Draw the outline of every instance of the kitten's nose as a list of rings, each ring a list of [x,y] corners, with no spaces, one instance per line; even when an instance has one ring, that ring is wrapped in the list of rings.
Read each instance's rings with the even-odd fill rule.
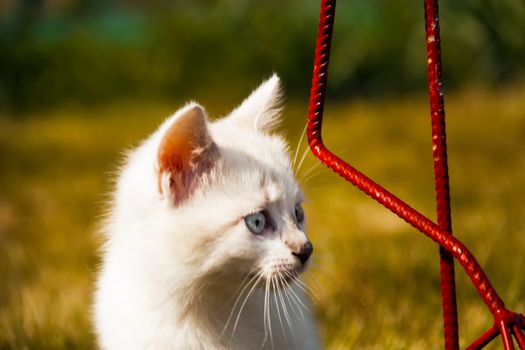
[[[313,246],[310,241],[307,241],[300,249],[298,252],[292,252],[292,255],[297,256],[303,265],[306,263],[310,256],[313,250]]]

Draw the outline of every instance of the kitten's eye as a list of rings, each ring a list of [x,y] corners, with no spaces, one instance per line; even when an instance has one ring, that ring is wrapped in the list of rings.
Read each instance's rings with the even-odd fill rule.
[[[296,222],[300,224],[303,223],[304,219],[304,212],[302,207],[300,203],[297,203],[295,207],[295,214]]]
[[[259,211],[261,212],[254,213],[247,216],[246,216],[244,220],[247,227],[251,232],[252,233],[256,235],[260,235],[264,230],[266,226],[266,217],[263,211]]]

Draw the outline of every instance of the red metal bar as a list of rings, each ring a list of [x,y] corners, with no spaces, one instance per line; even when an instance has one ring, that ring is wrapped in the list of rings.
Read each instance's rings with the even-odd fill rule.
[[[330,44],[333,28],[333,24],[335,13],[335,0],[322,0],[321,11],[315,57],[308,119],[307,132],[309,145],[314,155],[324,164],[404,220],[436,242],[455,257],[467,273],[485,303],[493,314],[504,309],[504,304],[471,252],[458,240],[447,231],[442,229],[429,219],[392,194],[328,150],[324,145],[322,139],[322,120],[328,71]]]
[[[510,334],[510,328],[516,325],[521,329],[525,329],[525,318],[506,309],[502,300],[497,293],[472,253],[456,238],[452,236],[450,231],[439,226],[341,159],[328,150],[324,145],[322,139],[322,123],[327,81],[331,39],[333,30],[336,0],[322,0],[315,55],[311,92],[309,106],[307,130],[308,140],[311,151],[321,162],[404,220],[437,243],[449,254],[456,258],[469,277],[480,296],[493,315],[498,326],[488,331],[471,345],[470,349],[478,349],[484,346],[500,333],[504,342],[504,346],[509,350],[513,348],[512,338],[508,341]],[[441,88],[438,84],[438,96]],[[442,179],[442,174],[437,178]]]
[[[502,337],[502,341],[503,343],[504,349],[509,350],[515,350],[514,344],[513,341],[510,330],[507,324],[504,320],[501,320],[499,325],[500,333]]]
[[[439,13],[437,0],[424,0],[426,35],[427,69],[431,118],[434,168],[434,176],[436,196],[438,226],[445,231],[452,233],[449,184],[445,124],[444,97],[443,90],[440,40]],[[439,247],[440,257],[440,266],[441,288],[444,328],[445,350],[459,350],[457,307],[455,286],[454,257],[442,247]]]
[[[499,335],[499,331],[498,327],[495,325],[492,327],[486,332],[476,340],[468,347],[467,346],[466,350],[477,350],[481,349],[487,345],[495,338]]]
[[[512,335],[516,340],[521,350],[525,350],[525,339],[523,323],[525,320],[524,316],[511,312],[503,311],[495,315],[495,324],[486,332],[469,346],[465,350],[476,350],[481,349],[490,343],[496,337],[501,334],[504,348],[508,350],[510,349],[514,349],[514,344],[512,340]]]
[[[520,348],[520,349],[525,350],[525,335],[522,330],[519,324],[515,324],[513,327],[513,333],[517,341]]]

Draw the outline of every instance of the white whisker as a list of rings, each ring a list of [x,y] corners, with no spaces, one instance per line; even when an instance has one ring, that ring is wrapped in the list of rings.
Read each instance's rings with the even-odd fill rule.
[[[316,172],[322,164],[322,162],[317,162],[311,166],[299,177],[299,182],[303,184],[306,184],[311,178],[315,178]],[[342,154],[348,149],[348,145],[344,147],[339,148],[341,149],[336,150],[336,154]],[[297,168],[296,174],[298,171],[303,161],[306,156],[306,152],[302,158],[300,164]],[[308,147],[307,150],[309,149]]]
[[[302,307],[305,310],[309,313],[312,314],[311,310],[304,304],[302,300],[293,289],[291,285],[290,288],[290,290],[297,300],[297,301]],[[293,275],[289,272],[288,271],[288,275],[293,278]],[[295,277],[293,280],[293,282],[294,284],[297,280]],[[309,295],[309,294],[306,290],[305,293]]]
[[[306,148],[302,156],[296,169],[296,173],[298,173],[308,153],[309,149],[309,147],[306,147]]]
[[[299,288],[303,290],[306,294],[312,297],[317,300],[319,300],[319,298],[316,292],[309,286],[305,283],[299,279],[295,279],[294,281]]]
[[[300,304],[298,303],[296,299],[298,299],[301,303],[302,305],[302,301],[300,299],[293,290],[289,282],[285,279],[283,279],[283,283],[285,283],[286,287],[284,291],[286,296],[290,303],[290,305],[296,314],[297,314],[293,305],[294,303],[297,308],[302,319],[304,320],[305,318]],[[307,308],[303,304],[303,307]]]
[[[268,328],[269,334],[270,336],[271,346],[273,349],[273,337],[271,321],[270,314],[270,283],[268,279],[266,277],[265,294],[265,307],[266,317]],[[265,333],[265,339],[266,337],[266,331]]]
[[[304,183],[308,182],[308,181],[316,175],[316,171],[320,169],[320,167],[322,164],[321,162],[317,162],[314,164],[303,173],[299,179],[299,182]]]
[[[234,324],[230,341],[231,342],[232,340],[236,329],[243,310],[249,298],[255,289],[256,286],[263,276],[262,274],[258,274],[258,277],[244,299],[244,300],[240,308]]]
[[[282,331],[283,336],[286,338],[286,333],[284,329],[284,326],[281,315],[278,301],[277,296],[277,285],[275,279],[276,278],[273,274],[272,277],[271,281],[274,292],[274,298],[276,306],[278,316]]]
[[[319,283],[313,274],[309,273],[303,275],[307,276],[309,279],[314,285],[316,290],[321,290],[320,284]],[[313,288],[312,289],[313,291]]]
[[[222,331],[220,335],[221,339],[224,334],[230,322],[234,312],[243,294],[254,280],[259,276],[257,275],[253,275],[250,279],[244,286],[241,291],[238,295],[233,306],[228,318]],[[241,287],[242,285],[250,275],[249,274],[242,280],[244,281],[241,283]],[[238,290],[241,288],[239,286]]]
[[[281,273],[280,272],[277,276],[278,278],[277,282],[279,283],[280,287],[278,291],[280,301],[283,308],[283,313],[287,322],[289,328],[295,345],[296,348],[297,346],[297,342],[292,324],[286,305],[286,303],[282,294],[283,291],[285,287],[283,283],[282,282],[283,278]],[[287,341],[287,337],[285,336],[286,341]]]
[[[306,133],[307,125],[306,123],[305,126],[302,132],[297,145],[293,160],[292,164],[292,168],[295,169],[295,166],[298,154],[299,151],[304,137]]]

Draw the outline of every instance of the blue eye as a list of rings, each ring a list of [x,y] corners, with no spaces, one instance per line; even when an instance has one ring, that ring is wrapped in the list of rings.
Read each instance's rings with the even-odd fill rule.
[[[297,203],[295,207],[295,214],[296,222],[300,224],[304,221],[304,216],[305,218],[304,212],[300,203]]]
[[[244,218],[245,223],[248,229],[250,230],[252,234],[257,235],[261,235],[264,230],[266,226],[266,217],[262,210],[261,212],[254,213],[249,215]]]

